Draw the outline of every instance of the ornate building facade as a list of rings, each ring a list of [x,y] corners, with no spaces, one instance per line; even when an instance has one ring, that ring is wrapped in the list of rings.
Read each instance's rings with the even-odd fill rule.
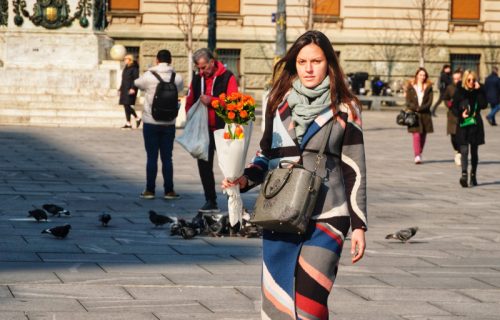
[[[483,79],[489,72],[491,66],[498,63],[500,58],[500,1],[494,0],[287,0],[286,5],[287,43],[291,43],[304,31],[312,28],[325,32],[331,40],[346,72],[366,71],[372,76],[378,75],[385,80],[396,80],[411,77],[422,62],[435,80],[443,64],[448,63],[454,68],[458,67],[475,69]],[[186,40],[190,29],[194,49],[207,45],[207,22],[208,0],[109,0],[107,33],[118,43],[122,44],[138,56],[143,70],[153,63],[154,55],[159,48],[169,48],[174,56],[174,67],[187,78],[188,66]],[[238,77],[241,89],[253,93],[258,97],[270,79],[274,58],[276,30],[276,22],[272,19],[276,10],[276,1],[262,0],[217,0],[217,40],[216,51],[219,57]]]

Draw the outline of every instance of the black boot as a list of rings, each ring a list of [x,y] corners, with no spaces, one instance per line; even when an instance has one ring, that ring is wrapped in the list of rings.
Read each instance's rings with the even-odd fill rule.
[[[475,172],[472,172],[470,178],[470,184],[473,186],[477,186],[478,184],[476,179],[476,175]]]
[[[462,175],[459,181],[461,186],[465,188],[468,187],[467,178],[467,173],[465,172],[466,173],[462,173]]]

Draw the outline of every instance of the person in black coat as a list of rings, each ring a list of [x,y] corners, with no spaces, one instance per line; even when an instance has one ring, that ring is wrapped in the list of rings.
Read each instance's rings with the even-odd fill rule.
[[[432,108],[431,112],[432,116],[436,117],[436,110],[439,105],[443,102],[444,94],[448,85],[452,84],[451,67],[450,65],[446,64],[444,64],[440,76],[439,83],[438,81],[439,86],[439,90],[440,94],[438,100],[434,105]]]
[[[495,118],[495,114],[500,110],[500,79],[498,75],[498,69],[495,65],[492,69],[491,74],[486,78],[485,83],[485,88],[486,96],[491,108],[491,112],[486,116],[486,118],[490,125],[495,126],[497,125]]]
[[[453,100],[452,111],[458,119],[456,134],[456,141],[460,146],[462,173],[461,177],[459,181],[462,187],[468,187],[467,175],[468,173],[468,154],[470,145],[471,161],[470,186],[477,186],[476,174],[478,162],[478,146],[485,143],[484,125],[480,113],[481,109],[487,108],[487,102],[483,88],[477,80],[477,75],[474,71],[466,70],[463,75],[462,82],[462,86],[457,88]]]
[[[130,122],[131,120],[131,115],[135,116],[136,122],[136,126],[139,127],[142,120],[137,115],[133,106],[135,105],[137,93],[138,88],[134,84],[134,80],[139,77],[139,68],[138,64],[134,61],[134,57],[129,54],[124,57],[125,67],[122,72],[122,78],[121,85],[119,89],[119,104],[123,105],[124,107],[126,118],[126,123],[121,129],[131,129],[132,127]]]

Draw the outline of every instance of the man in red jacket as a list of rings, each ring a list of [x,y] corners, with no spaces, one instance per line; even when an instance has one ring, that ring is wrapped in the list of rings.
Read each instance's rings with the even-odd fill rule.
[[[195,74],[191,83],[186,101],[186,112],[188,112],[192,105],[199,99],[208,109],[209,139],[210,137],[209,152],[209,157],[208,161],[197,159],[199,172],[204,191],[206,202],[198,211],[204,213],[219,212],[216,197],[215,182],[213,170],[213,164],[215,145],[213,131],[224,128],[224,121],[216,116],[215,112],[211,105],[212,100],[216,99],[221,93],[230,94],[238,91],[237,81],[231,71],[227,70],[221,62],[217,61],[210,50],[203,48],[193,53],[193,61],[199,72]]]

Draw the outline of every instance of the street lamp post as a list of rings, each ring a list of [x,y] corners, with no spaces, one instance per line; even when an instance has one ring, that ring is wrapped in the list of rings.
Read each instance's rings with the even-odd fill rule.
[[[276,26],[276,45],[275,54],[276,58],[280,58],[284,56],[286,51],[286,0],[277,0]]]
[[[208,24],[208,49],[213,52],[215,52],[214,51],[216,47],[216,0],[209,0]]]

